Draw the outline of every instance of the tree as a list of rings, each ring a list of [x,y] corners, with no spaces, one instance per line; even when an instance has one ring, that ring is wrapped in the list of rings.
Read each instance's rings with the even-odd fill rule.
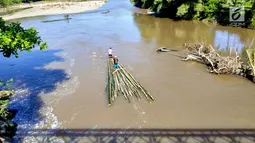
[[[9,57],[13,54],[17,59],[18,57],[18,52],[21,51],[30,51],[38,45],[40,48],[40,50],[46,49],[47,45],[45,41],[44,43],[39,35],[38,37],[38,33],[34,28],[30,28],[26,29],[21,26],[20,23],[13,23],[7,24],[0,16],[0,53],[2,53],[4,57]],[[0,143],[1,141],[1,137],[7,139],[7,140],[11,138],[15,135],[17,124],[10,120],[16,115],[11,111],[6,108],[9,103],[10,96],[14,94],[14,90],[2,90],[1,92],[1,86],[7,87],[9,83],[13,81],[13,79],[8,80],[10,81],[4,82],[0,79],[0,130],[2,131],[0,135]]]
[[[14,55],[17,59],[18,55],[18,51],[30,51],[38,45],[40,48],[40,50],[46,49],[47,47],[47,45],[45,41],[44,43],[39,35],[38,37],[38,33],[34,28],[30,28],[26,29],[21,26],[20,23],[15,23],[7,24],[0,16],[0,51],[3,55],[5,57],[9,57],[12,55]]]

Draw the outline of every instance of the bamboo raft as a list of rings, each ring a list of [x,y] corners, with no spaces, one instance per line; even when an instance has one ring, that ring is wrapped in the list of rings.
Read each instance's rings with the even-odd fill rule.
[[[128,100],[129,104],[131,102],[131,98],[135,97],[139,100],[143,99],[142,98],[141,96],[144,95],[144,96],[150,104],[151,103],[155,100],[145,88],[122,66],[124,65],[119,64],[119,67],[116,71],[113,67],[114,63],[112,58],[109,58],[108,61],[108,80],[107,84],[108,102],[108,106],[111,106],[117,97],[122,94],[126,100]]]
[[[63,21],[68,21],[72,19],[73,18],[62,18],[64,19],[59,19],[51,20],[41,21],[44,23],[52,22]]]

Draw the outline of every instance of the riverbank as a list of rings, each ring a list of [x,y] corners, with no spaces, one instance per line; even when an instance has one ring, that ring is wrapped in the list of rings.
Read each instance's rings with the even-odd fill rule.
[[[165,17],[170,18],[174,20],[194,20],[214,22],[220,24],[218,25],[235,27],[250,28],[255,29],[255,12],[254,14],[255,7],[255,3],[251,0],[243,1],[237,4],[229,1],[209,0],[202,1],[191,3],[185,1],[177,3],[172,1],[166,2],[162,0],[155,2],[148,0],[131,0],[133,5],[140,8],[148,9],[152,12],[147,13],[159,17]],[[232,16],[235,14],[230,10],[233,10],[232,7],[239,7],[237,6],[245,8],[240,11],[237,11],[242,13],[238,20],[238,21],[231,19],[230,15]],[[242,23],[237,23],[239,21]]]
[[[1,16],[2,16],[4,20],[10,20],[20,18],[30,17],[37,16],[46,15],[65,14],[78,13],[90,10],[93,10],[98,8],[102,6],[107,1],[103,0],[95,0],[95,1],[75,2],[39,2],[22,4],[14,5],[8,8],[2,8],[0,9],[0,13],[8,13],[8,14],[6,14],[0,15]],[[8,12],[9,11],[10,11],[9,13]]]

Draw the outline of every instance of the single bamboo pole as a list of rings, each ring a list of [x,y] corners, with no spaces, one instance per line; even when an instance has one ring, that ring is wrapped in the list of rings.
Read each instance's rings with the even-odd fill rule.
[[[112,82],[111,77],[112,77],[111,74],[111,62],[110,64],[111,60],[109,57],[108,62],[108,85],[107,83],[108,89],[108,106],[111,106],[112,104],[111,97],[112,99],[111,94],[111,89],[112,91],[111,84],[111,80]]]

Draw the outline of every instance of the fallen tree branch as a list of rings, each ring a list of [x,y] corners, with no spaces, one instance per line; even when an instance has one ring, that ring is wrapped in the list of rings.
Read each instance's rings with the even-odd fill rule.
[[[212,73],[219,74],[235,74],[245,76],[253,76],[253,74],[251,75],[250,69],[253,69],[248,66],[243,66],[243,62],[240,59],[238,54],[236,50],[235,49],[235,54],[234,56],[230,56],[224,57],[225,56],[220,56],[212,45],[204,44],[206,43],[200,42],[202,43],[197,43],[193,44],[189,43],[185,43],[183,46],[187,51],[187,56],[183,58],[184,61],[193,60],[191,61],[196,61],[200,63],[204,64],[208,67],[208,71]]]

